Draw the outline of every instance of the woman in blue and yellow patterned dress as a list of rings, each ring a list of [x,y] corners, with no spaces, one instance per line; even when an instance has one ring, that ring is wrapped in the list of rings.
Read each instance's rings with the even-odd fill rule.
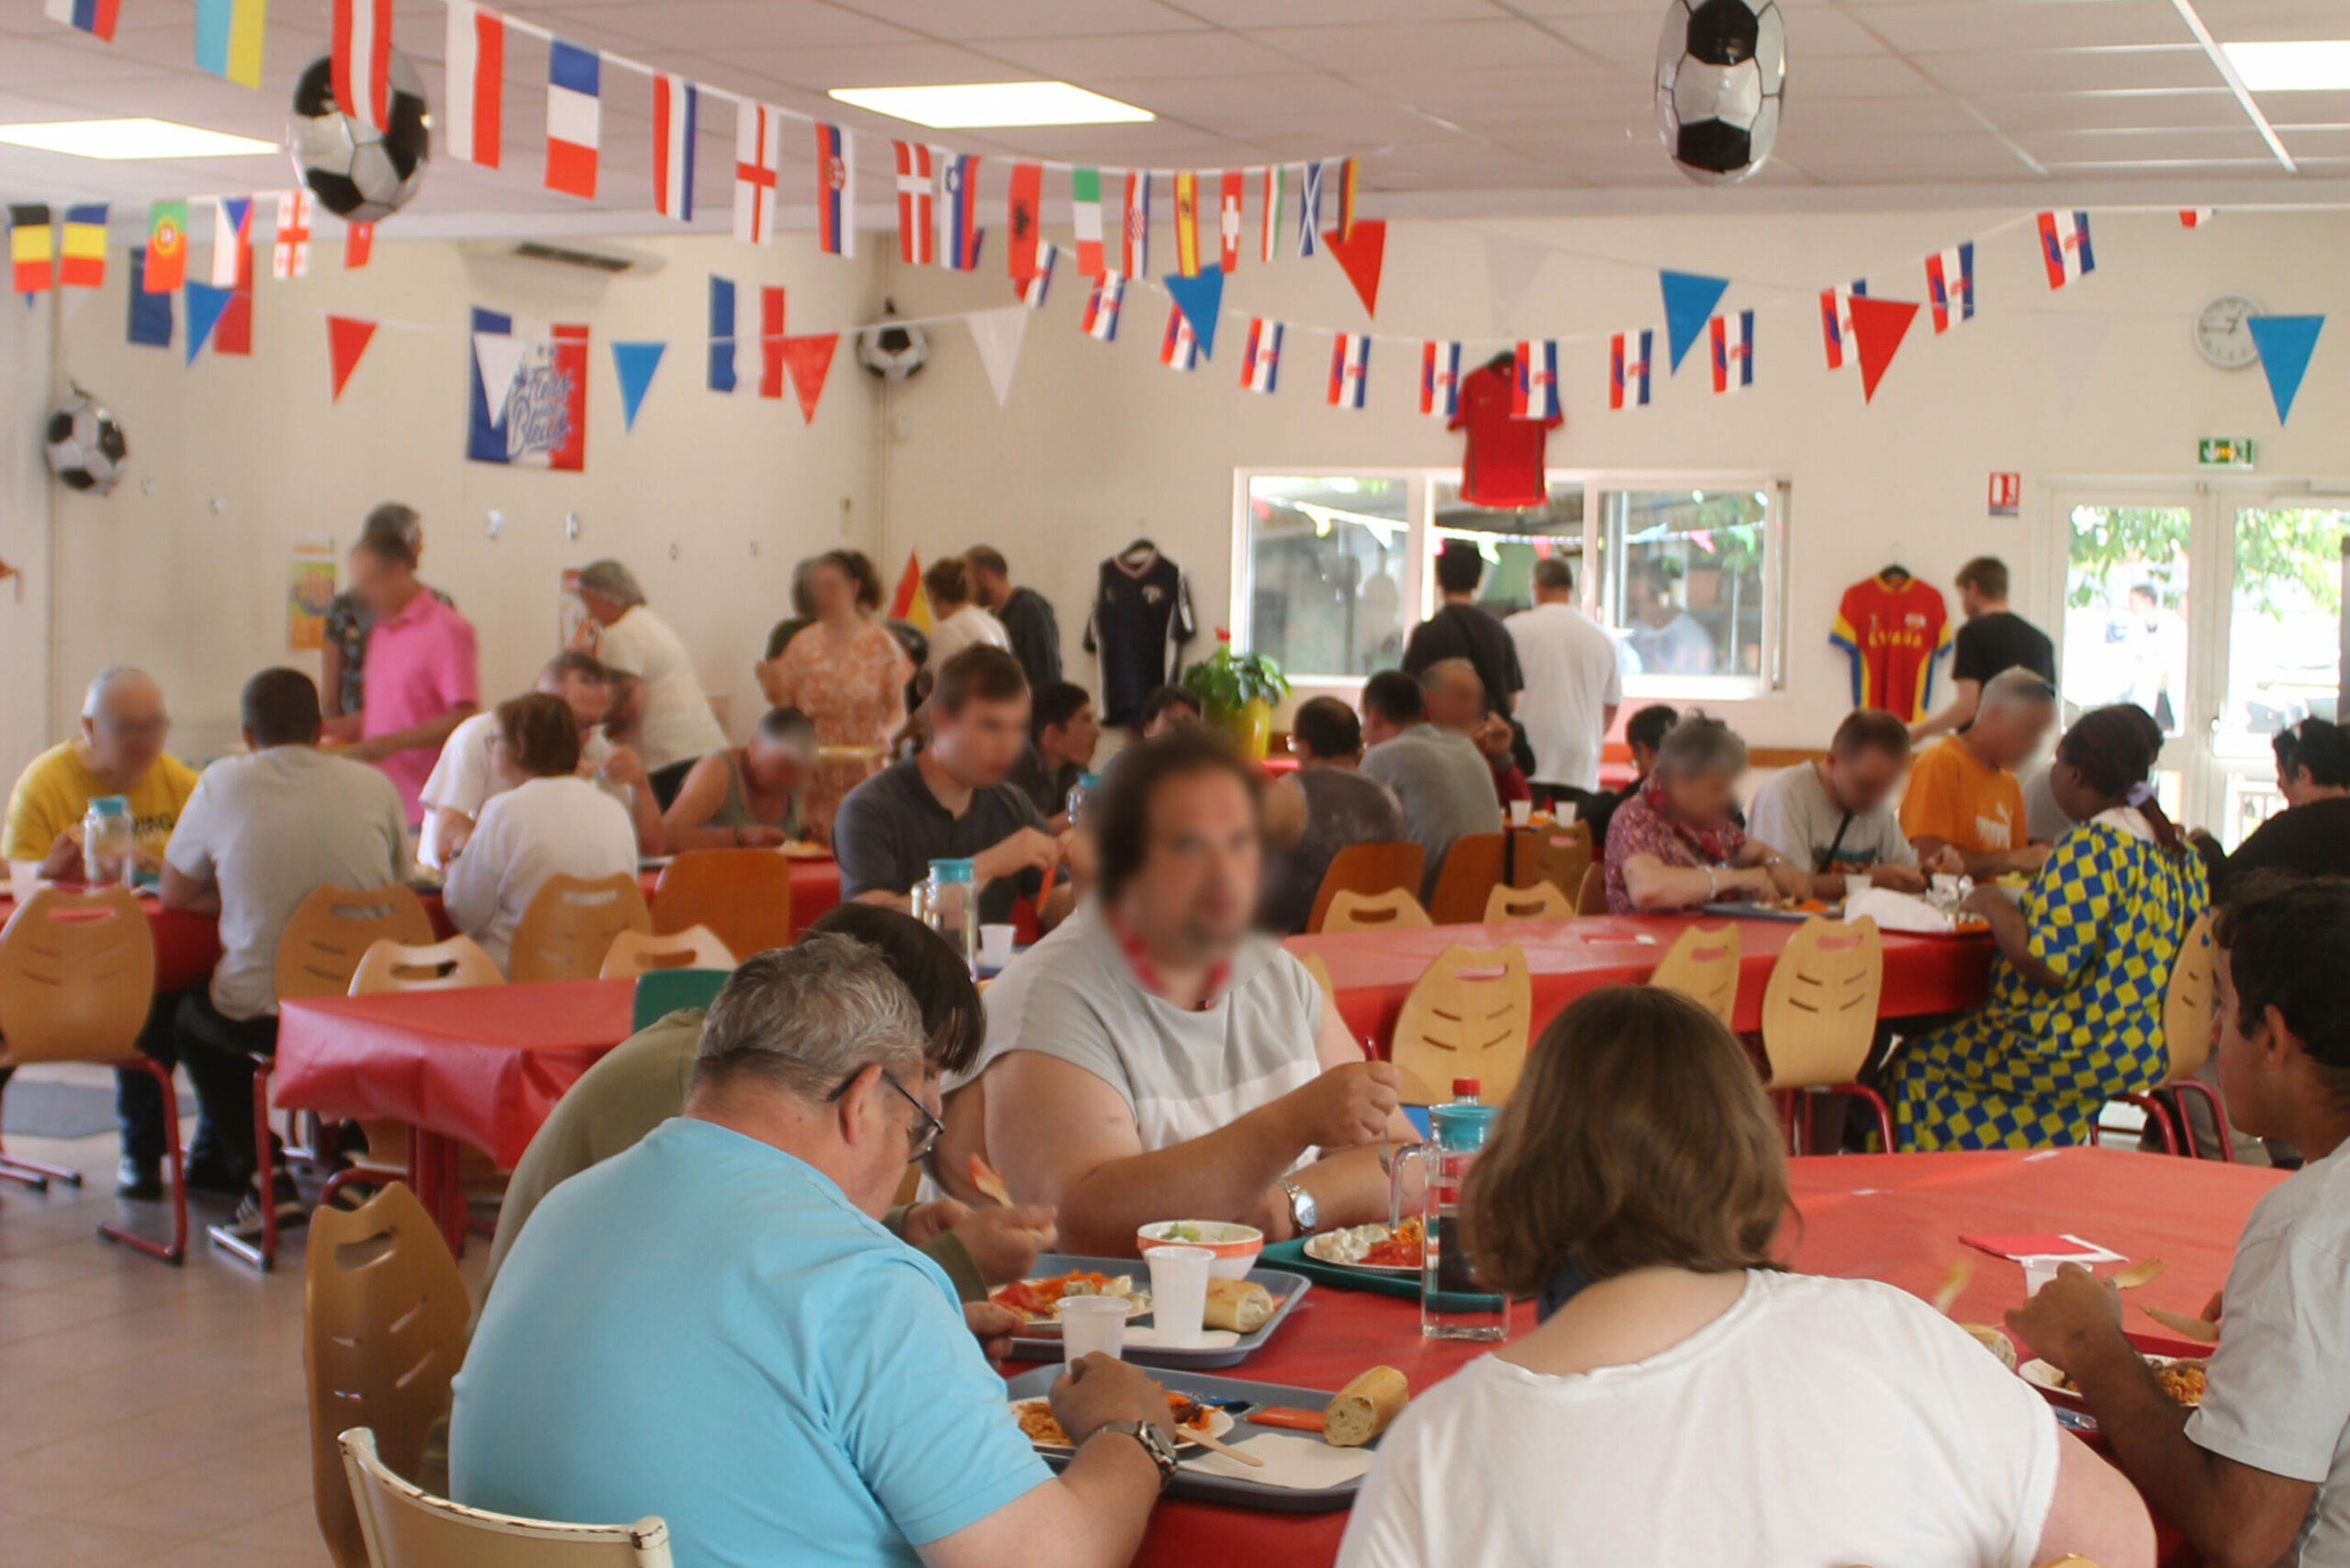
[[[2102,1103],[2117,1096],[2145,1092],[2165,1078],[2168,1061],[2161,1017],[2168,980],[2184,935],[2209,902],[2204,867],[2157,805],[2147,781],[2163,739],[2153,719],[2136,706],[2116,705],[2086,713],[2060,741],[2049,778],[2059,802],[2077,825],[2057,845],[2019,907],[1995,888],[1976,889],[1965,906],[1987,922],[1998,948],[1987,1001],[1968,1017],[1910,1043],[1891,1063],[1887,1080],[1902,1148],[1908,1151],[2046,1147],[2088,1143]]]

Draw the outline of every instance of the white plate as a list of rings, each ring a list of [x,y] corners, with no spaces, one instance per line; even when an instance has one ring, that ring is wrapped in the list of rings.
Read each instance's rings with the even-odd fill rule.
[[[1308,1238],[1302,1249],[1305,1257],[1325,1264],[1359,1270],[1368,1273],[1393,1276],[1406,1276],[1419,1273],[1419,1266],[1372,1264],[1348,1259],[1337,1249],[1343,1237],[1364,1237],[1372,1243],[1388,1238],[1393,1232],[1386,1226],[1370,1225],[1339,1231],[1319,1233]]]
[[[1148,1315],[1152,1307],[1148,1290],[1136,1288],[1125,1296],[1129,1305],[1128,1316],[1129,1320]],[[1030,1336],[1058,1333],[1060,1327],[1058,1315],[1052,1318],[1027,1317],[1022,1333]],[[1021,1282],[1024,1285],[1042,1282],[1038,1278]],[[994,1301],[995,1293],[990,1293],[990,1300],[996,1305],[1004,1305]]]
[[[1237,1423],[1234,1417],[1224,1409],[1210,1407],[1207,1436],[1221,1439],[1232,1431]],[[1049,1401],[1043,1398],[1011,1401],[1009,1406],[1016,1418],[1022,1410],[1034,1406],[1049,1406]],[[1072,1451],[1068,1445],[1041,1443],[1034,1445],[1041,1452],[1062,1452]],[[1177,1447],[1183,1448],[1197,1446],[1184,1428],[1177,1428]]]
[[[2039,1359],[2023,1361],[2017,1370],[2018,1374],[2053,1402],[2081,1409],[2087,1409],[2086,1401],[2080,1394],[2065,1386],[2063,1374],[2050,1363]],[[2193,1359],[2167,1357],[2148,1354],[2143,1358],[2152,1367],[2161,1367]]]

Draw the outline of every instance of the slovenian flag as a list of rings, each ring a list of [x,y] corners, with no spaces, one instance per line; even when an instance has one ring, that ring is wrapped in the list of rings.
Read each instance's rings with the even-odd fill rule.
[[[1752,348],[1753,311],[1749,310],[1710,318],[1709,328],[1713,390],[1718,394],[1733,394],[1752,384]]]
[[[13,291],[25,296],[50,291],[54,286],[54,245],[51,210],[47,205],[21,204],[9,207]]]
[[[1128,279],[1147,274],[1148,269],[1148,249],[1153,174],[1147,170],[1130,172],[1125,175],[1120,273]]]
[[[550,41],[545,187],[591,200],[596,195],[600,132],[599,54],[557,39]]]
[[[1173,175],[1173,218],[1177,256],[1177,273],[1187,278],[1198,276],[1201,270],[1198,210],[1198,174],[1193,171],[1181,171]]]
[[[115,31],[119,0],[46,0],[45,12],[50,18],[91,34],[111,43]]]
[[[1081,167],[1071,170],[1072,222],[1076,244],[1076,268],[1080,276],[1100,277],[1107,268],[1103,242],[1105,230],[1102,199],[1102,179],[1098,168]]]
[[[693,83],[668,73],[655,73],[654,81],[654,190],[656,213],[681,222],[692,222],[699,119],[699,90]]]
[[[942,149],[944,182],[943,202],[939,209],[940,247],[946,266],[968,273],[977,267],[980,243],[977,217],[979,156],[951,152]]]
[[[1125,281],[1124,274],[1108,269],[1094,281],[1081,320],[1083,330],[1091,338],[1107,342],[1115,341]]]
[[[733,230],[735,239],[747,244],[761,245],[771,243],[778,167],[780,161],[780,117],[762,103],[738,104]]]
[[[1170,315],[1162,341],[1159,357],[1161,364],[1179,371],[1190,372],[1195,369],[1198,357],[1196,341],[1190,323],[1180,307],[1170,307]]]
[[[1927,257],[1925,264],[1934,333],[1942,334],[1955,322],[1972,319],[1975,311],[1973,271],[1974,245],[1969,241]]]
[[[1371,341],[1369,333],[1337,333],[1334,342],[1327,390],[1327,403],[1333,407],[1360,409],[1364,407],[1368,356]]]
[[[1275,392],[1283,330],[1281,321],[1252,318],[1245,343],[1240,385],[1247,391],[1269,395]]]
[[[1219,253],[1219,270],[1228,274],[1237,272],[1243,232],[1246,193],[1246,172],[1235,169],[1224,172],[1221,182],[1218,213]]]
[[[1260,248],[1260,262],[1270,263],[1277,259],[1283,227],[1285,186],[1285,166],[1272,165],[1259,171]]]
[[[1819,298],[1823,339],[1828,370],[1841,369],[1854,350],[1850,301],[1854,297],[1867,297],[1865,280],[1855,279],[1848,288],[1832,288],[1820,291]]]
[[[1516,346],[1510,416],[1515,419],[1548,422],[1560,419],[1557,380],[1557,349],[1555,341],[1520,341]]]
[[[209,283],[215,288],[237,288],[248,274],[247,260],[250,252],[252,196],[214,197],[213,250]]]
[[[1322,201],[1323,163],[1317,162],[1303,164],[1298,216],[1298,256],[1309,259],[1316,253]]]
[[[1016,296],[1032,310],[1041,310],[1045,306],[1053,272],[1059,252],[1057,245],[1049,241],[1041,241],[1038,246],[1033,263],[1033,270],[1025,281],[1014,280]]]
[[[63,286],[95,288],[103,286],[105,274],[107,205],[103,203],[69,206],[64,213],[58,274]]]
[[[2078,210],[2039,212],[2037,221],[2049,287],[2055,291],[2095,269],[2087,211]]]
[[[1611,339],[1608,408],[1618,411],[1628,405],[1646,406],[1650,403],[1651,369],[1653,331],[1649,328],[1631,332],[1618,332]]]
[[[499,168],[502,126],[503,49],[506,28],[502,17],[467,0],[447,0],[445,89],[440,140],[442,148],[456,159],[489,169]]]
[[[337,105],[352,118],[379,132],[387,128],[390,91],[388,77],[393,0],[333,0],[330,52],[331,83]]]
[[[1461,344],[1457,342],[1424,342],[1421,370],[1420,413],[1449,420],[1457,413]]]
[[[934,151],[927,144],[892,141],[895,167],[900,260],[906,265],[931,265],[934,260]]]
[[[818,122],[814,127],[817,182],[816,203],[820,248],[826,254],[846,257],[855,256],[855,176],[853,135],[842,127]]]

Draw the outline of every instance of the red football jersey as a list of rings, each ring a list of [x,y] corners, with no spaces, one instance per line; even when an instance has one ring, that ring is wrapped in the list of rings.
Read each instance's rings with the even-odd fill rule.
[[[1830,641],[1851,657],[1854,706],[1885,709],[1906,722],[1914,721],[1930,709],[1931,682],[1937,661],[1953,642],[1941,590],[1917,577],[1879,576],[1852,585],[1842,596]]]
[[[1469,504],[1494,508],[1539,507],[1547,503],[1545,456],[1547,431],[1563,422],[1562,414],[1542,420],[1512,417],[1514,375],[1506,361],[1502,368],[1487,365],[1460,378],[1457,409],[1448,428],[1467,431],[1460,499]]]

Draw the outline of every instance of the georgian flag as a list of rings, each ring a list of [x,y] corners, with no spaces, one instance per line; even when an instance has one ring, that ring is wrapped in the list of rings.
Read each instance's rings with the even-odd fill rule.
[[[596,196],[600,133],[599,55],[558,39],[550,40],[545,186],[591,201]]]
[[[1326,399],[1330,406],[1360,409],[1364,407],[1368,356],[1371,341],[1369,334],[1348,332],[1335,335]]]
[[[692,222],[699,102],[699,88],[683,77],[656,73],[654,81],[654,189],[656,212],[680,222]]]
[[[278,196],[275,234],[273,251],[273,276],[280,281],[307,275],[314,201],[307,187],[297,186]]]
[[[1259,170],[1260,262],[1270,263],[1277,259],[1281,237],[1284,200],[1285,167],[1276,164]]]
[[[1093,283],[1081,319],[1082,329],[1088,336],[1105,342],[1115,342],[1125,280],[1123,274],[1113,270],[1105,270]]]
[[[900,261],[906,265],[931,265],[934,259],[934,150],[926,144],[892,141],[895,162]]]
[[[2037,221],[2049,287],[2054,291],[2095,269],[2087,212],[2080,210],[2039,212]]]
[[[1941,335],[1956,322],[1972,319],[1975,313],[1975,295],[1973,272],[1974,246],[1970,241],[1926,258],[1925,266],[1934,333]]]
[[[1162,342],[1159,356],[1161,364],[1179,371],[1190,372],[1195,369],[1198,356],[1196,341],[1188,319],[1178,306],[1170,308],[1170,315]]]
[[[1611,410],[1619,410],[1630,404],[1642,407],[1649,405],[1653,332],[1650,328],[1615,334],[1611,340],[1608,405]]]
[[[499,168],[502,134],[503,49],[506,27],[502,17],[467,0],[447,0],[445,101],[442,106],[441,146],[454,158],[488,169]]]
[[[1269,395],[1275,392],[1284,325],[1277,320],[1252,318],[1245,343],[1240,385],[1247,391]]]
[[[2217,207],[2179,208],[2178,217],[2181,227],[2188,229],[2196,229],[2209,222],[2216,215]]]
[[[1117,270],[1126,278],[1147,275],[1152,174],[1148,170],[1130,171],[1125,176],[1120,266]]]
[[[331,17],[330,81],[336,102],[352,118],[379,132],[387,129],[390,92],[388,71],[391,50],[392,0],[333,0]]]
[[[1718,395],[1737,393],[1752,384],[1752,350],[1753,311],[1748,310],[1711,318],[1709,324],[1713,391]]]
[[[853,135],[842,127],[818,122],[813,126],[816,160],[816,204],[820,249],[827,254],[847,257],[855,256],[855,158]]]
[[[1559,418],[1556,341],[1519,342],[1516,346],[1511,412],[1513,419],[1547,421]]]
[[[1025,281],[1014,279],[1014,293],[1031,310],[1041,310],[1045,306],[1055,264],[1059,253],[1058,247],[1049,241],[1038,242],[1034,262],[1034,270]]]
[[[1866,281],[1855,279],[1849,287],[1822,290],[1819,296],[1823,338],[1827,366],[1830,371],[1841,370],[1854,352],[1850,301],[1852,297],[1867,297]]]
[[[737,121],[733,233],[738,241],[756,246],[772,243],[776,198],[780,158],[780,116],[763,103],[738,104]]]
[[[1071,187],[1073,227],[1076,242],[1075,263],[1079,275],[1099,278],[1107,269],[1103,245],[1104,225],[1101,173],[1095,168],[1076,168],[1071,171]]]
[[[938,207],[939,250],[945,265],[958,271],[970,272],[977,266],[980,238],[977,218],[979,157],[937,149],[934,151],[943,170],[943,198]]]
[[[1221,181],[1218,228],[1220,241],[1219,269],[1227,275],[1237,271],[1240,254],[1245,199],[1245,171],[1225,170]]]
[[[1323,163],[1316,162],[1303,164],[1298,216],[1298,256],[1308,259],[1316,253],[1322,201]]]
[[[1459,342],[1428,341],[1423,346],[1420,389],[1420,413],[1449,420],[1457,414],[1461,345]]]

